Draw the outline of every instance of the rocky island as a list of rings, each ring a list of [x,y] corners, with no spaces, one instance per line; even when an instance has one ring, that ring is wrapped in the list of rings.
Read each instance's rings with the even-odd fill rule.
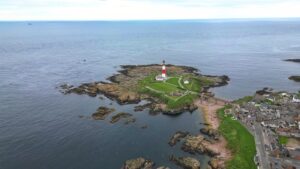
[[[300,59],[285,59],[287,60],[283,60],[286,61],[291,62],[300,63]]]
[[[290,76],[289,79],[295,81],[296,82],[300,82],[300,76]]]
[[[110,99],[115,101],[121,105],[128,104],[136,104],[143,100],[148,102],[144,104],[135,106],[134,111],[142,111],[148,107],[150,114],[163,113],[169,115],[176,115],[188,111],[192,112],[197,109],[201,109],[204,114],[207,126],[199,131],[199,134],[193,135],[187,132],[178,131],[170,138],[169,145],[173,147],[179,142],[181,145],[181,150],[187,152],[192,155],[201,154],[207,154],[212,158],[208,164],[208,168],[217,169],[221,169],[225,168],[225,161],[231,158],[231,153],[226,147],[227,142],[218,130],[219,122],[216,116],[216,110],[222,107],[228,102],[215,98],[213,93],[209,92],[209,88],[221,86],[228,84],[229,79],[226,75],[220,76],[203,75],[196,69],[192,67],[172,65],[163,63],[162,65],[157,64],[145,65],[123,65],[118,73],[106,79],[110,82],[101,81],[82,84],[76,87],[67,84],[61,85],[62,93],[67,94],[75,93],[80,95],[84,94],[95,98],[99,93]],[[169,160],[175,164],[183,168],[189,168],[196,169],[200,168],[200,162],[195,158],[189,156],[183,157],[176,157],[171,154]],[[155,163],[140,156],[139,158],[128,160],[124,163],[123,168],[133,169],[154,168]],[[125,124],[135,122],[135,118],[129,113],[121,112],[111,117],[110,123],[115,123],[122,119],[126,120]],[[92,116],[96,120],[103,120],[111,113],[115,111],[114,109],[100,106]],[[157,167],[160,168],[168,168],[166,167]],[[201,133],[207,136],[201,135]]]
[[[213,76],[200,74],[197,69],[185,66],[167,65],[163,65],[163,67],[168,68],[168,75],[164,77],[161,76],[162,69],[162,65],[154,64],[150,65],[125,65],[121,66],[122,70],[118,73],[108,78],[109,82],[104,82],[102,81],[98,82],[84,83],[77,87],[65,84],[61,86],[62,92],[66,94],[73,93],[80,94],[85,94],[94,97],[100,94],[102,94],[111,99],[116,101],[120,104],[125,104],[138,103],[142,100],[147,100],[150,102],[144,106],[137,107],[136,110],[142,110],[145,108],[150,108],[150,112],[154,113],[158,112],[162,112],[166,114],[178,114],[185,111],[192,111],[198,108],[194,103],[195,100],[201,97],[212,94],[208,92],[208,89],[214,87],[222,86],[227,84],[230,79],[226,76]]]
[[[300,75],[293,75],[288,78],[288,79],[296,82],[300,82]],[[297,63],[300,63],[300,59],[285,59],[287,60],[283,60],[285,61]]]

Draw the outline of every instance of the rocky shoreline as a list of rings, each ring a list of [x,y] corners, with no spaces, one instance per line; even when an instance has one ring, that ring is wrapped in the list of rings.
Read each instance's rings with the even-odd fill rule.
[[[154,115],[161,113],[169,115],[176,115],[187,111],[192,112],[202,107],[198,103],[200,99],[214,96],[213,94],[208,92],[209,88],[227,85],[230,79],[226,76],[213,76],[200,74],[197,69],[190,67],[184,66],[166,65],[169,71],[181,74],[191,73],[199,78],[212,79],[213,83],[204,84],[203,88],[199,93],[197,99],[190,104],[182,106],[178,108],[169,109],[159,98],[143,93],[140,93],[138,89],[139,81],[152,74],[158,74],[161,70],[161,65],[154,64],[150,65],[124,65],[120,67],[123,69],[117,72],[119,73],[107,78],[108,82],[99,81],[99,82],[84,83],[76,87],[72,85],[64,84],[60,86],[60,91],[64,94],[70,94],[87,95],[93,97],[101,94],[110,99],[116,101],[119,105],[130,104],[136,104],[144,100],[148,102],[144,104],[135,106],[134,111],[142,111],[149,108],[149,114]],[[216,128],[211,128],[211,121],[205,121],[209,125],[199,131],[199,134],[193,135],[187,132],[177,131],[170,139],[168,144],[172,147],[179,143],[181,144],[181,150],[190,153],[191,155],[200,154],[204,154],[208,155],[212,158],[208,164],[208,169],[225,169],[225,162],[224,158],[220,158],[223,154],[217,149],[213,147],[223,141],[223,140]],[[141,157],[137,157],[139,158],[127,160],[122,167],[124,169],[150,169],[154,168],[155,164],[153,161]],[[182,157],[176,157],[172,154],[169,159],[170,160],[180,167],[188,169],[200,169],[200,162],[196,159],[190,156]],[[125,125],[136,121],[132,114],[124,112],[120,112],[111,116],[110,123],[115,123],[123,119],[125,120]],[[91,115],[94,120],[105,120],[109,115],[115,111],[113,108],[102,107],[98,108],[96,112]],[[156,169],[168,169],[168,167],[161,166]],[[201,133],[208,136],[208,138],[201,135]],[[142,126],[142,128],[147,128],[147,126]]]
[[[97,81],[99,82],[84,83],[76,87],[72,85],[64,84],[60,86],[60,91],[64,94],[68,94],[73,93],[81,95],[85,94],[95,98],[98,94],[102,94],[108,98],[117,101],[119,105],[130,104],[136,104],[143,100],[147,100],[151,103],[136,108],[136,111],[146,109],[144,108],[149,108],[151,114],[163,113],[170,115],[179,114],[186,111],[192,112],[196,110],[197,106],[193,104],[185,105],[178,108],[174,108],[170,109],[159,99],[150,95],[143,93],[138,92],[138,85],[139,81],[152,74],[158,74],[161,70],[161,65],[155,64],[149,65],[122,65],[121,67],[122,69],[116,74],[106,79],[111,82]],[[185,66],[166,65],[170,72],[175,72],[178,74],[185,74],[189,73],[201,77],[213,79],[214,83],[203,87],[202,93],[208,92],[210,88],[222,86],[227,85],[229,80],[230,80],[228,76],[218,76],[204,75],[200,74],[196,68]]]
[[[202,131],[210,138],[206,138],[200,134],[193,135],[187,132],[178,131],[170,138],[169,145],[172,147],[176,145],[177,143],[181,143],[181,149],[186,152],[190,153],[191,155],[202,154],[208,154],[211,158],[208,164],[206,169],[225,169],[225,160],[219,156],[220,154],[217,149],[212,148],[218,139],[214,138],[215,134],[211,134],[218,131],[207,130],[209,129],[203,129]],[[200,164],[199,160],[192,156],[176,157],[174,155],[170,155],[169,160],[180,167],[184,169],[200,169]],[[151,169],[155,168],[155,163],[142,157],[138,157],[138,158],[125,161],[124,165],[123,165],[122,169]],[[161,166],[156,169],[169,169],[169,167]]]

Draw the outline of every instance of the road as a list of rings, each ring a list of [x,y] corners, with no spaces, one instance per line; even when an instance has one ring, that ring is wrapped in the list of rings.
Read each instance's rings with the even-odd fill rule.
[[[293,166],[300,166],[300,161],[294,159],[288,158],[281,158],[269,157],[272,162],[277,162],[278,164],[278,162],[282,163],[286,163]]]
[[[256,147],[257,153],[259,157],[260,169],[270,169],[270,165],[268,156],[264,147],[264,139],[263,130],[260,124],[259,123],[255,123],[255,127],[254,127]]]

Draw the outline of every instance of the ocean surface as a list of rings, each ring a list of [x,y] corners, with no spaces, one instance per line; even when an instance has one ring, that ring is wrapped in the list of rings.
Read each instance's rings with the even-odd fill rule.
[[[155,161],[157,166],[162,165],[176,168],[168,159],[169,155],[183,156],[190,155],[181,151],[179,145],[171,148],[167,143],[172,134],[179,130],[197,133],[201,127],[202,117],[201,112],[187,113],[174,117],[162,115],[152,116],[148,114],[147,109],[143,112],[133,112],[134,105],[121,106],[110,100],[72,94],[68,95],[61,94],[56,87],[63,83],[78,85],[85,82],[100,81],[115,73],[120,69],[119,65],[160,63],[164,59],[167,63],[191,66],[199,69],[201,73],[213,75],[227,75],[231,78],[229,85],[211,90],[219,97],[229,99],[234,99],[247,95],[252,95],[255,91],[264,87],[271,87],[277,90],[300,91],[300,84],[289,80],[289,75],[300,75],[300,64],[281,61],[288,58],[300,58],[300,20],[287,20],[201,20],[179,21],[141,21],[107,22],[30,22],[0,22],[0,169],[17,169],[21,168],[30,169],[119,169],[125,160],[141,156]],[[117,108],[117,112],[123,111],[132,113],[137,119],[136,123],[125,125],[121,122],[116,124],[110,124],[109,120],[103,121],[94,121],[88,117],[101,105]],[[201,161],[204,167],[210,157],[204,155],[194,156]],[[141,129],[145,125],[149,126],[145,129]]]

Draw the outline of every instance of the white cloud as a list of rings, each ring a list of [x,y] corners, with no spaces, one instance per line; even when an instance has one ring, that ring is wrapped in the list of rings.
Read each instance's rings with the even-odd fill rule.
[[[300,17],[300,2],[296,0],[286,0],[284,1],[276,0],[194,0],[120,0],[0,0],[0,20],[115,20],[148,19],[191,19],[214,18],[256,18],[279,17]]]

